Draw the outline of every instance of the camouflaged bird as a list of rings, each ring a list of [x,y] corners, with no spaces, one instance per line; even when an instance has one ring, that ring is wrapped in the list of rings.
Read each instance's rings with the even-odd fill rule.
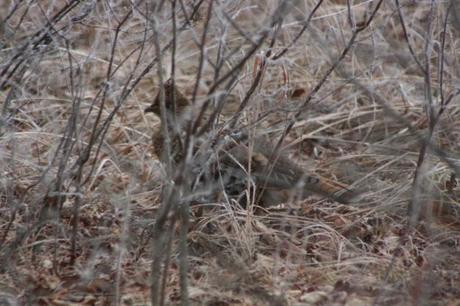
[[[155,154],[157,155],[161,162],[165,162],[166,157],[165,138],[164,132],[166,128],[169,135],[171,152],[172,158],[176,163],[182,159],[183,145],[183,132],[185,121],[182,116],[189,111],[191,104],[187,98],[178,91],[174,85],[171,79],[164,83],[164,94],[166,113],[165,112],[166,118],[162,118],[161,111],[161,100],[160,93],[158,93],[152,104],[147,108],[145,109],[145,113],[152,112],[160,118],[161,122],[161,129],[157,132],[153,134],[152,139]]]
[[[341,203],[348,203],[350,199],[354,197],[354,193],[341,184],[308,172],[291,160],[282,152],[274,155],[274,145],[267,139],[262,136],[249,137],[243,132],[232,136],[227,136],[227,140],[221,145],[216,148],[214,157],[215,163],[211,168],[218,169],[212,177],[220,182],[213,185],[222,185],[221,190],[231,197],[240,199],[250,190],[256,190],[257,205],[266,207],[279,204],[292,199],[306,198],[314,193],[334,200]],[[174,85],[172,80],[168,80],[164,85],[166,118],[161,120],[162,127],[166,127],[170,135],[171,158],[177,164],[183,157],[183,128],[192,107],[191,103]],[[152,138],[155,152],[162,162],[166,161],[164,137],[161,133],[155,133]],[[154,113],[161,118],[160,95],[159,93],[152,104],[144,111]],[[207,156],[202,160],[214,160]]]

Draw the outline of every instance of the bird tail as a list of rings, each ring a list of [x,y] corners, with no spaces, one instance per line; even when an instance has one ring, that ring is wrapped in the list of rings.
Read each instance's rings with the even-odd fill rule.
[[[328,197],[338,202],[343,204],[347,204],[357,195],[355,191],[351,190],[347,185],[322,177],[318,177],[318,182],[313,188],[311,184],[307,184],[306,189],[311,192],[317,193],[324,196]]]

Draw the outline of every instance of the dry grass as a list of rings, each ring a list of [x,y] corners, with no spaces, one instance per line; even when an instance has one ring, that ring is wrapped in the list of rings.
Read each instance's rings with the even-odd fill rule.
[[[354,34],[345,0],[322,1],[303,35],[280,58],[274,59],[296,37],[317,1],[303,0],[279,8],[280,1],[247,1],[214,1],[208,25],[206,20],[210,1],[204,1],[191,23],[185,27],[181,1],[177,1],[177,31],[173,37],[170,0],[158,12],[153,3],[130,1],[84,3],[73,6],[59,18],[55,18],[65,2],[34,1],[30,6],[6,2],[0,5],[0,18],[6,22],[0,26],[0,98],[3,103],[0,125],[0,251],[0,305],[31,304],[111,304],[150,305],[151,278],[160,271],[151,271],[155,244],[154,224],[161,205],[160,191],[166,175],[151,147],[151,134],[159,129],[159,119],[142,112],[152,101],[159,88],[159,70],[164,81],[172,75],[171,63],[174,58],[176,84],[190,97],[193,93],[202,54],[204,62],[197,90],[198,105],[211,97],[227,94],[220,121],[230,120],[248,93],[265,58],[263,76],[239,116],[237,126],[250,126],[276,140],[289,127],[284,143],[294,161],[332,180],[339,181],[361,192],[351,205],[341,205],[316,196],[268,209],[244,208],[225,201],[195,205],[190,210],[190,223],[187,235],[189,304],[198,305],[458,305],[460,301],[459,203],[460,191],[456,183],[459,165],[460,113],[458,91],[459,8],[455,2],[399,1],[413,55],[409,50],[394,1],[384,1],[374,17],[370,15],[380,1],[350,1],[357,37],[346,48]],[[180,304],[181,224],[169,220],[163,229],[173,237],[160,267],[166,271],[164,290],[166,304]],[[284,12],[281,26],[275,31],[274,12]],[[183,1],[189,16],[200,1]],[[215,69],[220,57],[225,57],[217,78]],[[207,33],[205,47],[199,48],[203,30]],[[159,69],[157,43],[163,51]],[[174,57],[170,41],[177,39]],[[371,19],[370,24],[361,30],[362,21]],[[255,52],[248,53],[266,35]],[[229,72],[227,79],[215,86]],[[347,54],[337,63],[345,49]]]

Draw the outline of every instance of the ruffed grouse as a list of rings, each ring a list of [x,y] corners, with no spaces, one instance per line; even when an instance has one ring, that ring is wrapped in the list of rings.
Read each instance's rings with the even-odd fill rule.
[[[247,196],[247,191],[252,190],[258,205],[267,207],[285,202],[292,198],[304,198],[312,194],[318,194],[332,199],[342,203],[347,203],[355,195],[352,191],[337,183],[307,172],[282,153],[274,156],[274,146],[262,136],[250,137],[244,132],[240,132],[233,135],[227,135],[227,140],[223,141],[212,150],[214,153],[201,158],[201,162],[208,161],[207,168],[212,168],[210,177],[216,181],[212,186],[221,186],[220,191],[225,191],[228,196],[239,198]],[[191,119],[191,102],[174,85],[173,80],[168,80],[164,85],[166,120],[161,120],[163,132],[165,127],[169,133],[170,143],[170,157],[173,164],[177,166],[179,162],[183,161],[184,153],[184,128]],[[164,136],[162,132],[154,134],[152,138],[155,152],[162,162],[166,162],[168,157],[164,148]],[[144,111],[154,113],[162,119],[159,93],[152,104]],[[213,165],[209,166],[209,161],[213,161]],[[204,167],[200,164],[197,168]],[[199,151],[195,147],[193,151]]]

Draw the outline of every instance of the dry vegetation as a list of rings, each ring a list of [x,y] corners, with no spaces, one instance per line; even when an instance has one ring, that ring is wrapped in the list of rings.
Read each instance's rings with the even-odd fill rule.
[[[221,305],[460,305],[460,189],[455,178],[459,176],[460,110],[459,104],[460,8],[456,1],[271,0],[205,1],[178,0],[160,1],[125,0],[113,1],[4,1],[0,5],[0,183],[0,305],[149,305],[154,304]],[[267,209],[257,209],[253,200],[246,208],[224,201],[188,207],[160,199],[161,189],[168,175],[152,151],[151,135],[159,130],[158,118],[143,112],[156,96],[160,83],[173,76],[178,86],[201,107],[209,100],[209,112],[222,105],[218,121],[235,120],[236,129],[245,126],[270,135],[275,144],[283,138],[292,158],[308,169],[358,190],[360,194],[349,206],[316,196]]]

